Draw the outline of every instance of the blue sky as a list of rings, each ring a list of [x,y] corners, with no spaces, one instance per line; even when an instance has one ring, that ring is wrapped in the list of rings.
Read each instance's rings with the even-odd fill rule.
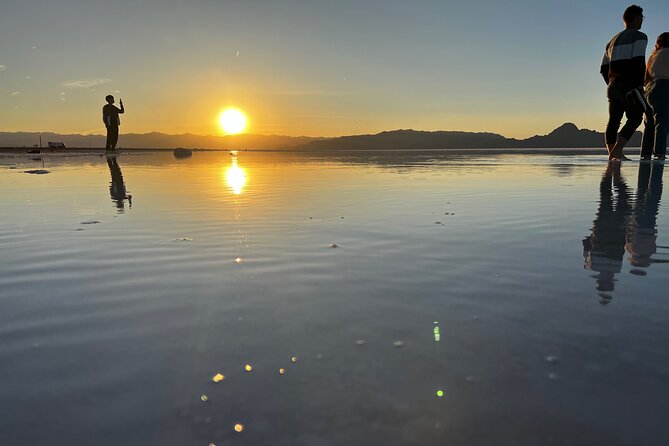
[[[333,136],[396,129],[491,131],[518,138],[545,133],[566,121],[601,131],[607,118],[604,85],[598,71],[605,43],[622,28],[622,11],[631,3],[618,1],[568,2],[419,1],[411,3],[404,1],[242,1],[100,0],[0,1],[0,131],[101,132],[100,108],[107,93],[122,97],[128,108],[123,124],[125,132],[216,133],[215,116],[222,107],[236,106],[248,113],[250,132]],[[642,2],[646,19],[643,30],[649,37],[648,54],[658,33],[669,30],[669,2]]]

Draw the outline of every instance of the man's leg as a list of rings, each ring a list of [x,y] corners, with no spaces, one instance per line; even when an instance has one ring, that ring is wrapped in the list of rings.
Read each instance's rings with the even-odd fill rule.
[[[647,160],[651,159],[652,154],[654,145],[655,135],[655,124],[654,113],[651,107],[644,116],[644,127],[642,139],[641,156],[641,160]]]
[[[106,150],[112,150],[111,146],[112,136],[112,132],[111,127],[106,127],[107,131],[106,143],[105,146]]]
[[[669,105],[666,98],[669,96],[669,82],[665,81],[658,81],[651,92],[654,107],[653,109],[656,121],[655,128],[653,153],[660,159],[666,158],[667,144],[667,137],[669,133]]]
[[[617,139],[618,130],[625,110],[624,107],[624,102],[620,100],[617,93],[617,89],[615,85],[610,85],[607,90],[609,118],[606,128],[605,137],[605,142],[609,155],[611,154]]]
[[[623,154],[623,150],[628,141],[630,140],[641,123],[643,118],[643,112],[625,107],[626,122],[619,134],[613,149],[610,154],[610,159],[627,159]]]
[[[119,131],[119,127],[117,126],[112,126],[111,128],[110,126],[111,136],[111,150],[115,150],[118,141]]]

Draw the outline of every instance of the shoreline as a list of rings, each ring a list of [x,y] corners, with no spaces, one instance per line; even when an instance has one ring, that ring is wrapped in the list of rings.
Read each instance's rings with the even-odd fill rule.
[[[550,155],[606,155],[605,148],[478,148],[410,149],[335,149],[327,150],[279,149],[201,149],[187,149],[193,152],[231,152],[235,151],[248,153],[252,152],[265,153],[283,153],[317,155],[338,154],[389,153],[410,155],[432,153],[444,153],[461,155],[510,154],[531,155],[535,154]],[[18,154],[34,156],[51,155],[104,155],[107,151],[103,148],[93,148],[79,147],[67,149],[54,149],[42,148],[39,153],[28,153],[36,148],[26,147],[0,147],[0,154]],[[136,152],[140,153],[173,152],[174,148],[124,148],[116,151],[117,154]],[[640,147],[629,147],[624,150],[625,154],[633,156],[639,153]]]

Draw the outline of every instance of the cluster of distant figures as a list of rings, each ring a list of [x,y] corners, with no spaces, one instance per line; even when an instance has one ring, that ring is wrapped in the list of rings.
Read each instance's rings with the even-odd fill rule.
[[[607,94],[609,106],[609,118],[605,135],[605,141],[610,160],[626,160],[622,150],[644,119],[645,122],[641,150],[641,160],[651,160],[653,154],[658,161],[666,159],[667,139],[669,132],[669,32],[664,32],[657,37],[656,43],[646,65],[645,56],[648,39],[640,30],[644,19],[643,10],[640,6],[633,5],[624,10],[623,18],[625,29],[613,37],[607,44],[603,58],[600,71],[607,85]],[[627,118],[624,126],[620,129],[623,114]]]

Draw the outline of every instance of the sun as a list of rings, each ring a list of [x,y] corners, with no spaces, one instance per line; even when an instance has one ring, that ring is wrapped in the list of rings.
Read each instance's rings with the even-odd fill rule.
[[[219,125],[226,134],[238,134],[243,132],[246,127],[247,119],[243,112],[234,108],[228,108],[221,112],[218,118]]]

